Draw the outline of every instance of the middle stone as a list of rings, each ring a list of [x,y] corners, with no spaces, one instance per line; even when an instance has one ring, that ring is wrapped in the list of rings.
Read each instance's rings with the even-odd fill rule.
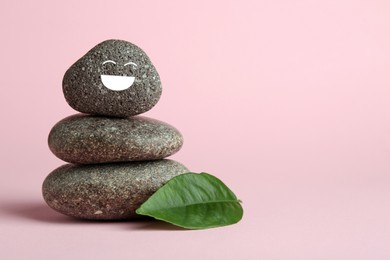
[[[67,162],[79,164],[89,164],[113,162],[152,160],[162,159],[179,151],[183,143],[183,138],[179,131],[172,126],[163,122],[153,119],[145,117],[137,116],[129,118],[118,118],[95,116],[81,114],[77,114],[66,118],[57,123],[52,129],[49,135],[48,142],[50,150],[59,158]]]

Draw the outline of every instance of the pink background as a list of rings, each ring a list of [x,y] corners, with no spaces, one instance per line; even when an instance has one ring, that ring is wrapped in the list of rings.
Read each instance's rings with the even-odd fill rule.
[[[0,259],[319,259],[390,259],[390,2],[386,0],[343,0],[321,1],[304,0],[202,1],[110,1],[104,2],[94,1],[2,1],[0,12],[1,39],[0,44],[1,127],[0,174]],[[74,113],[63,98],[61,83],[64,72],[77,59],[96,44],[108,38],[125,39],[138,45],[146,51],[159,71],[163,84],[163,95],[158,105],[145,115],[165,121],[179,128],[186,139],[183,149],[172,157],[196,172],[205,171],[218,176],[243,200],[244,218],[238,225],[201,231],[182,231],[165,224],[153,221],[109,223],[81,222],[61,215],[49,209],[43,201],[40,189],[45,176],[64,163],[51,154],[47,146],[47,136],[52,126],[62,118]]]

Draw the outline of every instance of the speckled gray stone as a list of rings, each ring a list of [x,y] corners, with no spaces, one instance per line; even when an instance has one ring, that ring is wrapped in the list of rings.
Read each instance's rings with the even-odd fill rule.
[[[49,135],[48,142],[50,150],[59,158],[68,162],[80,164],[90,164],[112,162],[136,161],[161,159],[171,155],[178,151],[182,147],[183,139],[179,131],[173,127],[163,122],[150,118],[138,116],[127,118],[113,118],[81,114],[77,114],[66,118],[57,123],[52,129]]]
[[[121,40],[107,40],[97,45],[70,67],[66,72],[63,79],[63,89],[64,95],[69,105],[77,111],[91,114],[122,117],[126,117],[143,113],[151,109],[158,102],[162,91],[160,78],[155,68],[144,51],[132,43]],[[103,83],[102,75],[115,76],[121,76],[121,80],[115,82],[123,84],[131,77],[135,77],[134,81],[130,87],[124,90],[113,90],[107,87],[110,85]]]
[[[136,217],[135,210],[155,192],[159,188],[169,180],[178,175],[188,172],[188,169],[179,163],[171,160],[164,159],[155,161],[124,163],[97,165],[77,165],[67,164],[58,168],[48,175],[43,184],[42,190],[44,199],[49,206],[55,210],[66,215],[84,219],[107,220],[115,220],[126,219]]]

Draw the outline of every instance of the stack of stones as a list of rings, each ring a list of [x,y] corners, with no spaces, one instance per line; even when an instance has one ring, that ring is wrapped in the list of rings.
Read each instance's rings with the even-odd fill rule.
[[[133,44],[122,40],[107,40],[97,45],[70,67],[65,74],[63,81],[64,96],[71,107],[84,114],[77,114],[63,119],[52,128],[48,140],[50,150],[59,158],[69,163],[58,168],[48,175],[43,184],[43,196],[48,205],[55,210],[66,215],[87,219],[116,220],[136,217],[135,210],[159,188],[172,178],[188,171],[186,167],[176,161],[164,159],[181,149],[183,141],[182,135],[173,127],[163,122],[146,117],[136,116],[151,109],[159,100],[162,90],[159,75],[145,52]]]

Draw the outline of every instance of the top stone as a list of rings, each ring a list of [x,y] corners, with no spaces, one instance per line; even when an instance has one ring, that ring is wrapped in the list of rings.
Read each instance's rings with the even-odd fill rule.
[[[107,40],[97,45],[72,65],[66,72],[63,79],[63,91],[66,100],[71,107],[80,112],[92,114],[119,117],[127,117],[143,113],[151,109],[158,102],[162,91],[160,78],[155,68],[144,51],[132,43],[121,40]]]

